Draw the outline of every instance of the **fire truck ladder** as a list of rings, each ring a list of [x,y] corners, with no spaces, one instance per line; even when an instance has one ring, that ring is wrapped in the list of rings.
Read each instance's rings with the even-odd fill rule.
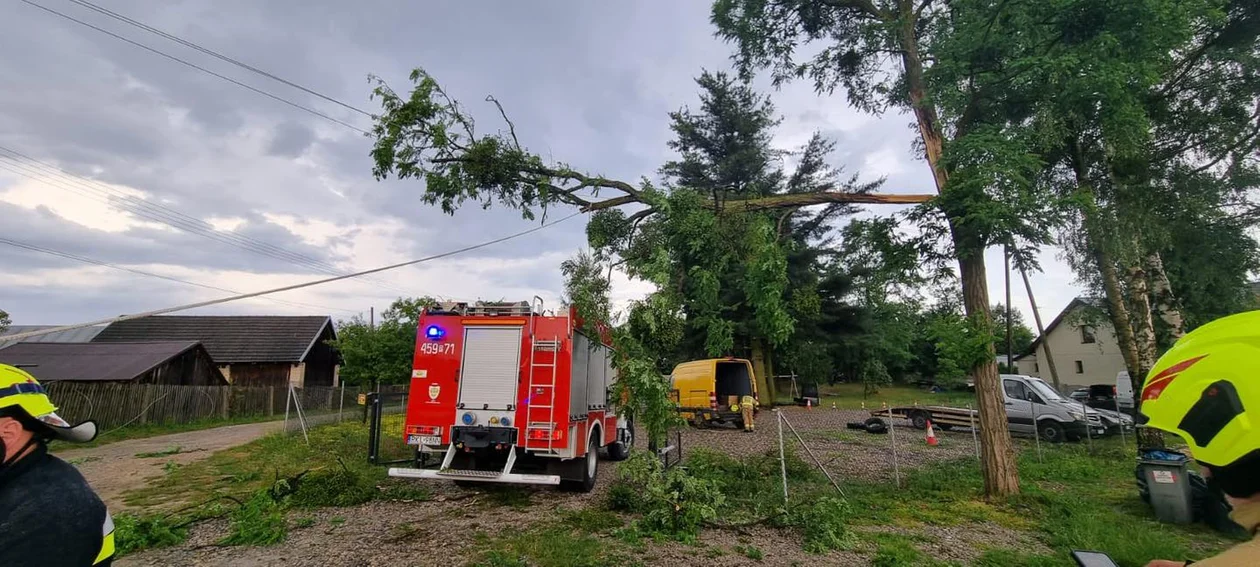
[[[558,361],[560,350],[560,340],[557,336],[551,339],[539,340],[531,333],[531,349],[528,387],[529,395],[529,406],[527,410],[527,416],[530,420],[527,427],[526,438],[528,443],[529,430],[546,430],[547,450],[554,453],[555,429],[556,425],[554,421],[556,397],[555,392],[558,370]],[[545,424],[534,421],[534,410],[547,410],[547,420]],[[551,362],[538,362],[538,352],[552,352]],[[550,381],[545,381],[539,375],[538,369],[550,368]],[[534,404],[533,399],[537,397],[547,400],[547,404]],[[540,396],[540,392],[547,395]]]

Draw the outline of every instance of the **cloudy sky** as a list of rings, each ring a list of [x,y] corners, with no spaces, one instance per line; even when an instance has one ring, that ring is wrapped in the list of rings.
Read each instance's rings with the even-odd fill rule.
[[[431,255],[535,227],[510,210],[470,207],[451,217],[420,203],[418,183],[373,180],[368,141],[362,134],[24,3],[9,2],[0,11],[0,101],[0,240],[0,262],[7,280],[0,287],[0,306],[19,324],[68,324],[215,298],[226,292],[131,273],[14,246],[14,242],[223,289],[254,291]],[[482,128],[492,128],[498,113],[483,98],[493,93],[511,114],[524,145],[592,173],[631,180],[653,173],[669,157],[666,113],[696,101],[694,78],[702,69],[727,70],[729,48],[711,35],[706,2],[646,1],[635,2],[297,1],[140,2],[132,0],[97,0],[105,7],[370,112],[368,74],[376,74],[401,91],[411,68],[424,67],[472,110]],[[279,294],[280,302],[257,299],[204,308],[191,313],[328,314],[341,318],[384,306],[399,295],[434,295],[462,299],[518,299],[540,294],[553,306],[561,289],[559,263],[585,247],[583,215],[524,238],[373,277]],[[839,142],[835,163],[868,179],[887,177],[886,192],[928,193],[932,185],[926,165],[912,153],[908,116],[868,116],[846,108],[843,93],[821,98],[802,82],[773,94],[784,120],[775,144],[796,148],[816,129]],[[30,0],[366,130],[371,120],[351,110],[259,76],[65,0]],[[1076,293],[1070,271],[1048,249],[1041,257],[1047,271],[1033,278],[1043,316],[1052,318]],[[621,302],[644,295],[646,285],[619,277],[615,293]],[[1002,294],[1000,252],[990,252],[990,290],[996,302]],[[863,214],[890,214],[886,206]]]

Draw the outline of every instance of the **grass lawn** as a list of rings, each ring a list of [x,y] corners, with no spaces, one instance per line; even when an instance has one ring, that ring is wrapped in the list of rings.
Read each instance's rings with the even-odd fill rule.
[[[968,404],[975,404],[974,393],[963,391],[951,391],[940,393],[933,393],[927,390],[911,386],[889,386],[881,388],[878,392],[864,397],[862,384],[837,384],[820,387],[821,406],[829,408],[834,403],[839,409],[860,409],[864,402],[866,409],[877,409],[884,403],[890,406],[912,405],[916,402],[920,405],[943,405],[964,407]]]

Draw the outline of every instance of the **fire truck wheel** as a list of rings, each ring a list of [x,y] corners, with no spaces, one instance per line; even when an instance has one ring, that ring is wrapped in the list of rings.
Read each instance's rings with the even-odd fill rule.
[[[597,439],[593,435],[585,456],[581,459],[575,459],[573,463],[575,479],[561,481],[561,488],[568,491],[588,493],[595,487],[599,459],[598,455],[599,447]]]
[[[611,461],[624,461],[629,457],[634,441],[634,435],[633,422],[628,422],[628,429],[624,431],[628,434],[628,440],[625,442],[618,441],[613,443],[608,446],[608,459]],[[618,437],[619,439],[623,430],[618,430]]]

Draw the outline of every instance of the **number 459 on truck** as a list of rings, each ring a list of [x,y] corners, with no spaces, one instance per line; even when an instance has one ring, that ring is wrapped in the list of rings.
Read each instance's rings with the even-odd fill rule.
[[[616,378],[608,332],[592,338],[580,332],[581,321],[572,306],[561,315],[543,313],[540,297],[531,302],[495,303],[446,303],[420,314],[404,431],[405,441],[421,452],[442,455],[439,468],[390,468],[390,477],[451,480],[461,484],[476,482],[553,485],[572,490],[590,491],[595,485],[601,451],[611,460],[626,459],[634,440],[633,426],[616,412],[610,393]]]

